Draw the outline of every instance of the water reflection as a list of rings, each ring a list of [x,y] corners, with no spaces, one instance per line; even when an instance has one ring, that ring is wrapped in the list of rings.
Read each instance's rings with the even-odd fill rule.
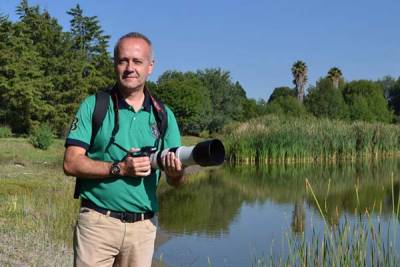
[[[292,215],[292,220],[291,227],[293,232],[296,233],[302,233],[304,232],[305,222],[305,210],[303,201],[299,200],[294,202],[294,209]]]
[[[196,233],[211,236],[217,236],[226,232],[230,223],[233,221],[239,210],[241,205],[246,198],[238,187],[227,186],[225,179],[219,176],[224,173],[220,171],[217,172],[211,171],[208,177],[189,184],[178,190],[170,190],[166,192],[159,197],[159,201],[161,204],[159,215],[159,221],[161,228],[173,233],[184,234],[191,234]]]
[[[277,165],[260,167],[250,166],[229,167],[229,166],[192,176],[190,183],[179,190],[162,189],[159,195],[160,202],[159,223],[161,229],[172,237],[162,248],[162,253],[168,254],[168,243],[177,244],[173,249],[180,250],[179,246],[195,246],[193,236],[201,237],[202,241],[212,243],[212,240],[232,239],[243,240],[245,237],[238,238],[239,232],[246,228],[242,224],[251,220],[263,220],[262,225],[270,233],[274,233],[276,238],[284,234],[282,218],[278,222],[272,217],[280,212],[287,213],[288,226],[292,232],[297,234],[305,232],[310,225],[310,216],[319,216],[322,210],[327,223],[333,226],[338,225],[344,214],[362,216],[367,213],[373,216],[378,215],[384,217],[392,214],[393,210],[397,210],[400,190],[399,177],[400,160],[391,159],[376,161],[367,161],[337,164]],[[234,251],[225,251],[226,246],[237,246],[228,242],[222,251],[203,252],[207,255],[232,253],[223,257],[233,258],[240,257],[243,264],[243,258],[248,260],[250,256],[249,250],[245,248],[242,252]],[[266,242],[271,244],[272,240],[262,240],[264,245],[258,250],[267,251]],[[243,220],[243,213],[254,213],[254,216]],[[311,192],[311,188],[319,202],[319,208]],[[307,178],[312,188],[304,183]],[[257,228],[255,232],[253,239],[257,239]],[[263,235],[263,239],[270,238]],[[228,266],[241,266],[233,264]],[[253,242],[258,243],[258,239]],[[171,259],[173,265],[174,258]]]

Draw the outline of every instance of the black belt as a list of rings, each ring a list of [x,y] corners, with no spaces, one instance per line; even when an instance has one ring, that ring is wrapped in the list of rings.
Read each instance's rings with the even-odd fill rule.
[[[85,199],[81,199],[81,207],[84,207],[92,209],[96,211],[105,215],[107,215],[114,218],[119,219],[123,222],[132,223],[139,221],[150,219],[154,217],[154,213],[152,212],[143,213],[125,212],[118,212],[109,210],[99,207],[90,201]]]

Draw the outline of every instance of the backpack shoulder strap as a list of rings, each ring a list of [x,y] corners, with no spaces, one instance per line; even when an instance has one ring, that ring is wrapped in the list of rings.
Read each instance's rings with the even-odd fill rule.
[[[111,91],[109,90],[105,90],[107,91],[100,91],[96,93],[95,98],[95,105],[94,110],[92,116],[92,130],[90,142],[88,150],[90,150],[93,144],[95,136],[96,136],[103,122],[106,115],[109,102],[111,97],[110,98]],[[76,179],[74,193],[74,198],[78,200],[80,193],[80,179],[78,176]]]
[[[92,116],[92,131],[90,143],[90,148],[93,144],[94,139],[98,132],[103,122],[106,115],[108,106],[110,99],[110,90],[106,90],[108,91],[100,91],[96,93],[96,100],[94,110]]]

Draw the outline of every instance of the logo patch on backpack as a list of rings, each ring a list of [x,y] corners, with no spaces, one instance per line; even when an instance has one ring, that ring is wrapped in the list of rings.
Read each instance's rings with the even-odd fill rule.
[[[155,123],[150,126],[153,137],[157,139],[158,137],[159,139],[160,133],[159,131],[156,123]]]

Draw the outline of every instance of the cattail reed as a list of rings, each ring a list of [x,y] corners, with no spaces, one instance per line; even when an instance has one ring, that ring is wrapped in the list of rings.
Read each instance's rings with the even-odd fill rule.
[[[227,134],[224,141],[229,161],[236,163],[283,163],[306,162],[327,162],[345,159],[354,160],[358,158],[367,158],[394,155],[400,151],[400,127],[396,125],[379,123],[355,122],[348,122],[336,120],[308,118],[280,117],[273,115],[257,118],[244,123]]]

